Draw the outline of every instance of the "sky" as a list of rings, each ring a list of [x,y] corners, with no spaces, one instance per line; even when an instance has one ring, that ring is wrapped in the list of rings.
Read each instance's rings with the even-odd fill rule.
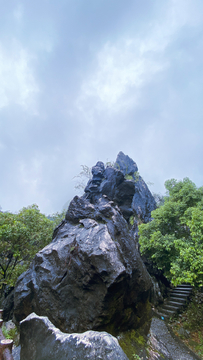
[[[198,187],[203,185],[203,169],[202,165],[203,149],[203,0],[195,0],[37,0],[33,1],[23,0],[0,0],[0,164],[1,168],[0,185],[0,205],[3,211],[17,212],[22,208],[34,204],[38,205],[42,213],[51,214],[62,210],[65,204],[79,192],[74,187],[77,182],[74,177],[80,173],[81,165],[94,166],[97,161],[115,161],[120,150],[128,155],[136,162],[141,176],[149,185],[152,192],[165,194],[164,181],[173,178],[180,180],[188,176]]]

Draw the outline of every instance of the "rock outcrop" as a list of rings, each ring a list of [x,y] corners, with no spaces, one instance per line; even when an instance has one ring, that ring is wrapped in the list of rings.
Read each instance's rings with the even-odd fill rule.
[[[29,270],[20,276],[16,284],[14,314],[17,321],[19,322],[33,311],[39,315],[47,315],[54,325],[64,332],[81,332],[92,329],[97,330],[105,330],[113,334],[126,330],[133,327],[138,327],[150,318],[150,307],[148,303],[148,296],[152,283],[149,275],[136,248],[136,242],[129,236],[127,223],[117,207],[115,207],[104,197],[99,198],[96,204],[91,203],[83,197],[75,197],[71,202],[64,222],[57,229],[53,242],[37,253]]]
[[[92,178],[86,186],[84,195],[80,197],[76,196],[71,202],[65,218],[61,224],[54,230],[53,241],[36,255],[28,271],[20,276],[15,287],[14,302],[14,318],[18,323],[31,313],[34,312],[40,316],[47,316],[56,327],[65,332],[82,332],[89,330],[107,331],[113,334],[139,327],[148,321],[151,316],[151,309],[148,301],[152,282],[138,251],[134,234],[137,228],[136,221],[133,230],[129,231],[129,220],[131,216],[136,214],[145,220],[150,218],[150,210],[154,205],[152,196],[142,179],[137,173],[137,164],[120,152],[115,163],[118,168],[110,167],[105,168],[103,162],[98,162],[92,169]],[[135,206],[135,195],[140,202]],[[144,198],[142,206],[140,204]]]
[[[21,360],[37,360],[41,359],[46,360],[60,360],[65,359],[69,360],[76,359],[91,360],[95,359],[110,360],[129,360],[121,348],[116,338],[105,332],[88,331],[81,334],[73,333],[75,334],[65,334],[55,327],[52,324],[47,317],[43,317],[37,316],[34,312],[21,322],[20,327],[21,349]]]
[[[156,203],[147,185],[139,174],[137,165],[129,156],[125,155],[120,151],[116,160],[115,166],[121,170],[124,175],[128,178],[132,178],[134,181],[135,192],[132,200],[131,207],[134,213],[139,219],[145,223],[149,222],[151,219],[151,213],[156,207]]]

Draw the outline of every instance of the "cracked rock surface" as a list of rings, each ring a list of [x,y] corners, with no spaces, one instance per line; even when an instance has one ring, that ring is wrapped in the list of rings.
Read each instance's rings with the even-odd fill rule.
[[[36,255],[29,270],[20,276],[15,287],[14,304],[14,314],[16,321],[20,321],[33,312],[39,315],[47,316],[54,325],[64,332],[82,332],[88,330],[104,330],[113,334],[140,326],[151,318],[151,309],[148,302],[149,293],[152,283],[149,275],[136,248],[136,244],[128,232],[128,225],[117,207],[112,206],[107,199],[103,197],[98,200],[96,204],[91,204],[87,199],[75,197],[70,205],[66,218],[56,232],[53,241]],[[87,219],[84,215],[87,210]]]
[[[75,333],[71,334],[65,334],[55,327],[54,327],[47,317],[43,317],[37,316],[34,312],[20,323],[21,339],[21,353],[20,360],[60,360],[64,359],[69,360],[78,359],[89,360],[93,359],[110,360],[129,360],[121,348],[116,338],[105,332],[88,331],[84,333],[80,334]]]

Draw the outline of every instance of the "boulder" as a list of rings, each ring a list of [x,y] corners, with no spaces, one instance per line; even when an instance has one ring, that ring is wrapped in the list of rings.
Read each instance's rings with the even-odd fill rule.
[[[21,354],[21,360],[60,360],[64,359],[68,360],[77,359],[89,360],[93,359],[112,360],[129,360],[119,345],[118,341],[116,338],[105,332],[88,331],[81,334],[76,333],[72,334],[65,334],[58,329],[51,323],[47,317],[37,316],[34,312],[20,323]]]
[[[40,316],[47,316],[56,327],[65,332],[83,332],[87,330],[107,331],[113,335],[131,328],[137,328],[151,319],[151,309],[148,301],[150,289],[152,285],[151,279],[139,254],[134,240],[129,234],[128,225],[117,205],[104,196],[100,195],[95,203],[91,203],[86,193],[82,198],[75,197],[70,204],[66,218],[54,233],[54,239],[50,244],[37,253],[28,271],[20,276],[15,287],[14,302],[14,318],[18,323],[31,313],[34,312]]]

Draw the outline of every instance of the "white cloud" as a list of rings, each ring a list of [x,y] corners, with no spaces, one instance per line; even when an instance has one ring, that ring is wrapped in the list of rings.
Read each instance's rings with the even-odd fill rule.
[[[6,48],[0,43],[0,109],[8,106],[14,104],[19,104],[22,108],[27,109],[34,111],[36,95],[39,91],[39,89],[35,79],[33,73],[31,66],[31,58],[28,53],[20,44],[15,41],[13,41],[10,48]]]
[[[125,40],[116,45],[106,44],[102,50],[98,55],[98,67],[95,74],[87,81],[82,86],[82,91],[81,98],[82,102],[89,97],[94,97],[99,102],[101,106],[112,110],[114,106],[118,103],[118,107],[122,106],[131,99],[126,100],[125,95],[130,89],[134,88],[135,92],[139,90],[145,84],[150,81],[154,74],[164,69],[167,65],[167,63],[160,63],[149,57],[141,53],[141,43],[136,40]],[[139,97],[139,93],[135,94],[133,91],[133,96],[134,104]],[[122,101],[120,104],[117,102]],[[124,99],[120,99],[124,96]]]
[[[187,24],[189,26],[196,26],[200,19],[197,15],[197,11],[194,11],[194,4],[190,0],[178,1],[172,0],[165,6],[165,11],[159,19],[154,19],[151,23],[146,26],[146,33],[140,36],[136,34],[124,38],[120,38],[117,42],[113,43],[108,42],[102,47],[96,58],[96,65],[91,74],[89,74],[82,84],[80,93],[76,102],[77,108],[82,111],[88,123],[92,124],[94,120],[94,111],[106,110],[112,112],[118,112],[123,108],[139,105],[142,88],[153,80],[156,75],[170,67],[170,60],[165,54],[165,50],[176,38],[178,31]]]

